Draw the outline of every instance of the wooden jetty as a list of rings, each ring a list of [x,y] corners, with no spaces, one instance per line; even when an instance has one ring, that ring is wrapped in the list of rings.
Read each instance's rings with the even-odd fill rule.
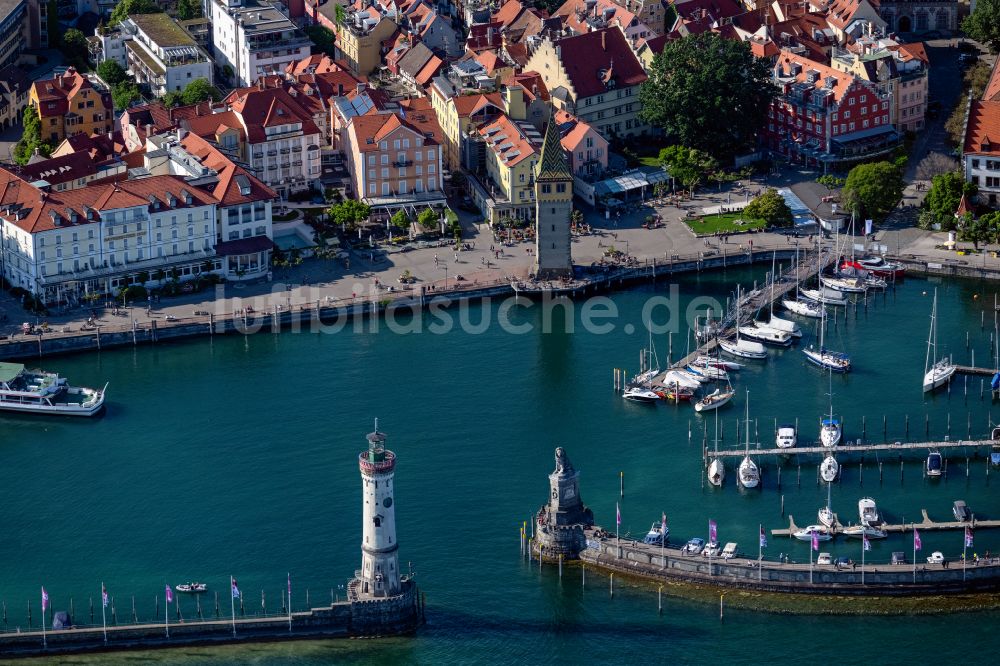
[[[956,372],[959,373],[971,375],[978,375],[992,378],[998,371],[994,368],[978,367],[974,366],[956,365]]]
[[[813,446],[807,447],[750,449],[749,456],[817,454],[825,456],[829,454],[850,453],[889,452],[901,453],[906,452],[934,450],[944,453],[950,450],[970,448],[991,448],[999,443],[992,440],[956,440],[946,441],[871,443],[840,445],[833,447]],[[747,455],[746,449],[711,451],[705,446],[703,450],[703,459],[714,458],[741,458]]]
[[[913,522],[898,524],[881,524],[878,529],[891,533],[903,533],[911,531],[915,528],[928,531],[953,530],[963,530],[967,527],[974,529],[1000,528],[1000,520],[980,520],[974,519],[968,522],[950,521],[933,521],[929,517],[926,509],[921,509],[922,521],[918,523]],[[793,516],[789,514],[789,527],[785,529],[772,529],[770,533],[774,536],[784,536],[791,537],[801,529],[795,522]],[[845,527],[837,519],[830,531],[835,535],[840,534]]]

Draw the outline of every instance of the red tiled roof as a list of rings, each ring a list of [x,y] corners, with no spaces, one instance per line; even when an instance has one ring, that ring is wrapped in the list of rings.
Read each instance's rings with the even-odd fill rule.
[[[596,0],[592,7],[588,7],[589,0],[568,0],[554,12],[552,16],[562,18],[565,24],[579,35],[591,31],[586,19],[597,15],[608,19],[608,25],[620,25],[623,30],[629,27],[632,22],[637,18],[635,14],[610,0]]]
[[[265,127],[302,122],[302,132],[307,135],[318,134],[319,130],[313,121],[310,114],[282,87],[271,88],[251,87],[232,91],[225,101],[233,111],[241,117],[243,126],[247,128],[249,143],[263,143],[266,139]]]
[[[971,102],[963,147],[963,154],[1000,155],[1000,101],[991,101],[981,100]]]
[[[405,120],[397,114],[377,114],[353,117],[350,121],[359,152],[380,151],[379,142],[402,128],[422,137],[425,145],[438,145],[442,132],[427,98],[419,98],[420,103],[414,104],[417,100],[411,100],[409,104],[400,101]]]
[[[996,101],[1000,102],[1000,57],[994,64],[990,78],[984,92],[983,99],[989,101]]]
[[[478,132],[484,139],[489,147],[507,167],[513,166],[528,158],[538,154],[538,149],[515,122],[505,115],[501,116],[479,127]]]
[[[561,61],[578,99],[605,93],[609,88],[606,81],[601,79],[601,71],[606,78],[614,79],[615,89],[638,85],[645,81],[647,77],[641,65],[629,46],[623,32],[617,28],[608,28],[556,41],[561,54]]]
[[[94,90],[93,86],[87,78],[78,72],[71,66],[66,72],[50,79],[36,81],[31,85],[39,102],[39,114],[41,118],[65,116],[69,112],[68,101],[73,98],[83,89]],[[104,93],[98,96],[104,106],[105,110],[110,110],[112,106],[110,93]],[[49,104],[54,104],[53,108],[49,108]]]
[[[491,104],[499,110],[503,110],[503,105],[500,93],[492,93],[473,95],[462,95],[452,98],[455,105],[458,117],[468,117],[477,112],[489,104]]]
[[[839,71],[820,63],[792,53],[786,50],[782,50],[777,63],[782,72],[782,76],[791,76],[791,66],[795,64],[800,65],[800,71],[795,77],[796,81],[802,83],[807,82],[810,70],[820,74],[814,82],[815,89],[819,90],[824,88],[826,79],[832,76],[837,82],[832,88],[834,99],[839,102],[854,82],[860,80],[852,74]]]
[[[212,190],[212,194],[222,205],[226,206],[253,201],[268,200],[277,198],[277,193],[242,167],[236,164],[203,138],[188,131],[180,141],[181,146],[188,152],[199,159],[202,165],[217,171],[220,180]],[[249,194],[241,193],[238,176],[246,179],[245,183],[250,187]]]
[[[506,86],[519,85],[524,89],[526,99],[531,100],[538,98],[545,102],[549,102],[549,92],[540,74],[534,71],[528,71],[509,75],[501,83]]]

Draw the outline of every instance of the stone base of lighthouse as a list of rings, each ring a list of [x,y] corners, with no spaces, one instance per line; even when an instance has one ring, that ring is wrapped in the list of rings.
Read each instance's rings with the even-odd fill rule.
[[[360,579],[355,577],[348,584],[348,593],[351,610],[351,634],[361,636],[382,636],[412,632],[423,622],[424,614],[423,600],[418,587],[414,581],[405,579],[400,582],[400,593],[392,596],[373,598],[358,594]]]
[[[583,524],[578,525],[556,526],[541,525],[537,526],[535,537],[532,547],[533,553],[542,557],[555,560],[561,555],[564,560],[578,559],[580,553],[587,547]]]

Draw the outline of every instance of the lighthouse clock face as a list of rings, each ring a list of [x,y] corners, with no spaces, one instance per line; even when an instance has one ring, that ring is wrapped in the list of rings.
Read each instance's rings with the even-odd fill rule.
[[[383,502],[384,507],[389,509],[392,505],[393,501],[391,497],[386,497]]]

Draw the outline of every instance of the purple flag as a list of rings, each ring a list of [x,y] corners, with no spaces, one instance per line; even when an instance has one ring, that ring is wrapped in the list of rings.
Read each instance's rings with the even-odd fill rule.
[[[235,578],[231,578],[232,596],[234,598],[241,598],[241,593],[237,586],[237,582]]]
[[[621,525],[621,518],[620,507],[618,503],[616,503],[616,523],[617,525]]]
[[[972,531],[970,527],[966,526],[965,529],[965,548],[973,547],[973,535]]]
[[[760,526],[759,543],[761,548],[767,548],[767,541],[765,532],[762,526]]]
[[[44,587],[44,585],[41,589],[42,612],[44,612],[48,607],[49,603],[49,596]]]
[[[109,596],[105,587],[102,582],[102,603],[105,608],[109,605]]]
[[[811,546],[813,551],[819,551],[819,537],[818,532],[812,530],[811,535]]]
[[[713,520],[709,520],[709,542],[713,543],[717,542],[717,523]]]
[[[863,534],[863,547],[864,551],[870,551],[871,549],[871,545],[869,540],[867,536],[867,534]]]
[[[920,536],[918,530],[914,528],[913,536],[914,550],[921,550],[922,546]]]
[[[173,593],[172,589],[169,584],[165,586],[165,593],[166,603],[170,604],[173,600]]]
[[[290,571],[287,576],[287,589],[288,597],[290,600],[291,596],[291,588]]]

